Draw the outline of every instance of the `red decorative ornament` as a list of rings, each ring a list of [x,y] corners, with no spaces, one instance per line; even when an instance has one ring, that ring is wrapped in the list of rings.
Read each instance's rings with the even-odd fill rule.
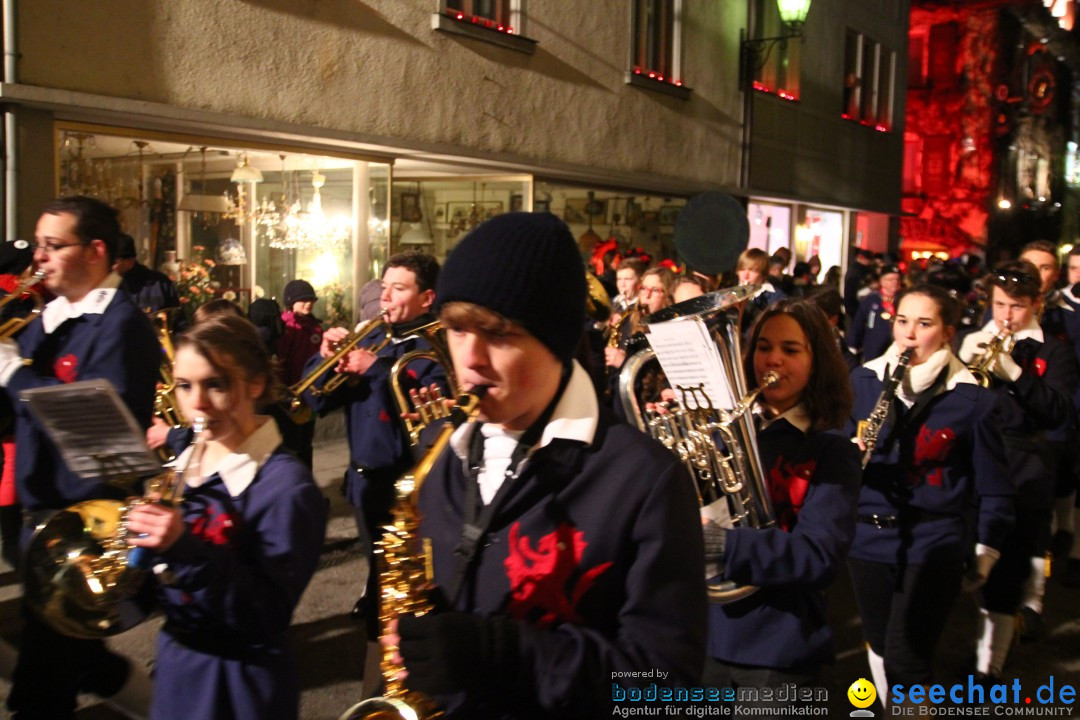
[[[66,383],[74,382],[77,379],[78,359],[74,354],[69,354],[57,358],[54,364],[54,374],[61,382]]]

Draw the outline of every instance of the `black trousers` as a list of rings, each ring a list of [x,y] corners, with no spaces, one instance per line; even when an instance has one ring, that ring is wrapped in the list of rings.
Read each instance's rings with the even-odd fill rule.
[[[1049,549],[1051,537],[1050,530],[1052,512],[1051,508],[1027,508],[1018,504],[1015,510],[1016,514],[1014,527],[1002,546],[1001,555],[982,590],[982,606],[988,611],[1007,614],[1015,613],[1019,608],[1025,582],[1031,573],[1031,557],[1043,557]]]
[[[863,624],[864,637],[872,650],[883,657],[889,684],[931,684],[934,651],[959,592],[963,568],[962,560],[929,558],[921,564],[902,566],[850,558],[849,565],[857,603]]]
[[[702,687],[728,688],[781,688],[793,684],[798,687],[813,687],[819,685],[820,671],[818,667],[780,669],[746,666],[724,662],[707,657],[702,680]],[[786,707],[792,704],[790,700],[754,701],[742,701],[740,705],[758,707]]]
[[[12,679],[12,688],[6,705],[18,720],[62,720],[73,717],[78,691],[91,671],[102,666],[107,651],[103,641],[78,639],[62,635],[42,623],[24,603],[22,609],[24,626],[19,653]]]

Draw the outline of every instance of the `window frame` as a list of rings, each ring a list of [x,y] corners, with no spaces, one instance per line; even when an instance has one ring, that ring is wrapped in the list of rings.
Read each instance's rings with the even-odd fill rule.
[[[638,87],[659,91],[687,100],[691,90],[683,83],[683,44],[685,0],[632,0],[629,4],[629,69],[626,74],[626,83]],[[642,15],[649,16],[651,10],[666,10],[664,16],[668,18],[658,33],[654,22],[641,22]],[[660,47],[653,52],[649,44],[658,38]],[[658,60],[660,67],[649,67],[651,63]],[[649,20],[656,19],[654,14]]]

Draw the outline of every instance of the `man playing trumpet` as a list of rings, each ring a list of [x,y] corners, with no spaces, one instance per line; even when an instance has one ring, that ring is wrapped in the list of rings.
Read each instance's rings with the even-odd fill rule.
[[[992,378],[992,387],[997,394],[1009,471],[1017,488],[1014,529],[1002,545],[1001,555],[983,588],[980,636],[977,651],[977,669],[980,674],[999,677],[1015,630],[1014,615],[1020,607],[1027,582],[1044,574],[1044,557],[1050,542],[1050,526],[1056,470],[1055,455],[1047,444],[1047,432],[1073,424],[1075,416],[1071,400],[1077,390],[1077,363],[1068,345],[1044,332],[1039,324],[1038,315],[1042,294],[1039,270],[1027,260],[1017,260],[1000,265],[987,279],[993,318],[981,331],[966,336],[959,357],[969,365],[977,359]],[[986,345],[1004,328],[1009,340],[992,358],[987,356]]]
[[[413,251],[394,255],[388,260],[382,278],[381,308],[384,322],[362,341],[362,345],[344,355],[332,372],[326,373],[312,385],[320,389],[337,374],[346,374],[349,379],[327,394],[305,393],[305,401],[321,415],[343,406],[350,451],[350,466],[345,475],[344,496],[354,508],[359,536],[371,561],[374,542],[381,537],[383,525],[390,520],[390,510],[394,501],[394,482],[411,464],[410,442],[399,420],[403,408],[396,407],[391,385],[390,371],[396,360],[411,351],[431,348],[422,338],[407,335],[408,328],[434,318],[430,316],[439,269],[438,263],[432,255]],[[434,383],[446,388],[446,377],[442,367],[428,360],[420,360],[409,365],[404,382],[408,388],[428,387]],[[367,620],[370,639],[377,639],[377,574],[372,566],[366,591],[353,608],[353,616]],[[331,328],[324,333],[319,355],[311,358],[305,368],[305,375],[309,374],[327,358],[338,354],[337,345],[350,334],[347,328]],[[386,343],[389,328],[391,339]]]

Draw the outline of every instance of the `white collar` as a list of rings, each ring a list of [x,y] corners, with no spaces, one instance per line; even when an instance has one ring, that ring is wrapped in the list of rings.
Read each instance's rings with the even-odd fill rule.
[[[761,422],[760,429],[763,430],[782,419],[785,420],[804,434],[810,430],[811,424],[806,405],[802,401],[783,413],[770,419],[763,417],[761,404],[755,407],[754,414],[759,417]]]
[[[1014,342],[1026,339],[1031,339],[1041,343],[1045,342],[1043,330],[1033,315],[1025,327],[1013,332],[1012,336]],[[992,318],[981,330],[995,336],[999,330],[995,321]]]
[[[1073,285],[1064,287],[1061,292],[1064,299],[1068,301],[1070,305],[1080,305],[1080,297],[1077,297],[1073,292]],[[1071,306],[1070,309],[1074,309]]]
[[[256,422],[262,422],[260,426],[245,439],[236,450],[225,456],[210,475],[218,474],[232,497],[237,497],[243,493],[253,481],[258,471],[282,441],[282,437],[275,422],[268,416],[256,416]],[[190,445],[174,462],[176,466],[185,467],[189,460],[194,447]],[[198,487],[206,481],[207,475],[186,480],[187,486]]]
[[[976,380],[964,363],[958,359],[947,345],[940,349],[932,357],[938,356],[938,353],[947,353],[944,358],[939,357],[933,364],[943,369],[948,364],[948,371],[943,390],[951,390],[960,384],[977,384]],[[865,368],[872,371],[881,382],[885,382],[885,374],[888,369],[895,368],[901,351],[897,345],[893,342],[884,354],[864,364]],[[935,377],[940,370],[935,371]]]
[[[1065,295],[1071,288],[1064,288],[1062,289],[1054,289],[1044,297],[1044,305],[1048,308],[1060,308],[1071,313],[1075,311],[1071,303],[1066,301]]]
[[[765,279],[760,283],[759,288],[754,294],[751,299],[756,298],[766,292],[771,293],[775,293],[776,291],[774,286],[769,279]]]
[[[61,296],[54,299],[46,305],[41,314],[42,322],[45,333],[49,334],[67,320],[80,317],[85,314],[103,314],[115,295],[120,285],[121,279],[117,273],[111,272],[96,288],[92,290],[82,299],[73,303]]]
[[[598,426],[599,408],[593,384],[585,370],[574,360],[570,379],[543,432],[539,443],[530,453],[549,444],[556,439],[562,439],[580,442],[587,445],[592,443]],[[469,442],[474,424],[466,424],[456,429],[450,440],[451,449],[463,460],[467,459]]]

